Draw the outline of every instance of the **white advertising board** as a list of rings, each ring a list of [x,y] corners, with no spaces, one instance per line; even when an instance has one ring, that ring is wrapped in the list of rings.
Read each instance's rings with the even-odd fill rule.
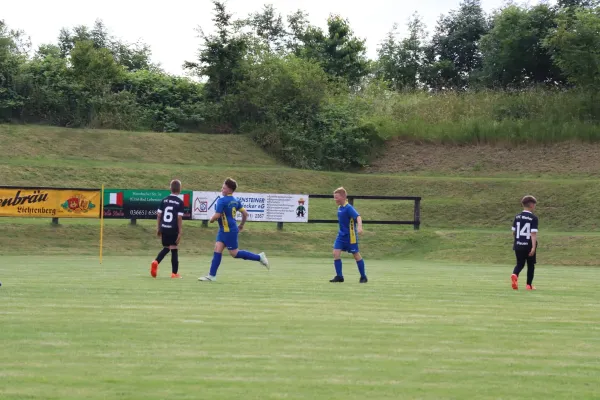
[[[240,200],[249,215],[248,221],[265,222],[308,222],[309,195],[293,194],[274,194],[252,193],[235,193],[234,196]],[[220,192],[193,191],[193,196],[192,219],[199,220],[208,220],[214,215],[216,203],[222,196]],[[237,212],[237,219],[241,220],[241,213]]]

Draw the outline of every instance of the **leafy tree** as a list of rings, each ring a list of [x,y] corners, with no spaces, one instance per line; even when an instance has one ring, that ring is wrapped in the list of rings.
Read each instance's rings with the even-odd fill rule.
[[[270,54],[264,57],[260,63],[255,62],[251,59],[247,61],[247,80],[240,84],[240,92],[237,98],[236,114],[243,116],[244,120],[251,122],[272,122],[276,120],[306,120],[312,114],[317,111],[329,92],[328,77],[319,65],[297,57],[292,54],[282,57]]]
[[[481,49],[484,57],[482,78],[488,86],[515,87],[521,87],[537,83],[551,83],[564,81],[560,69],[553,63],[549,53],[543,45],[543,41],[556,26],[554,9],[544,3],[530,8],[513,5],[506,7],[493,17],[493,26],[489,33],[482,38]]]
[[[303,10],[297,10],[297,11],[287,16],[288,29],[287,33],[286,46],[287,50],[300,57],[301,53],[302,44],[304,41],[304,37],[309,27],[308,16]]]
[[[380,46],[378,50],[378,59],[376,69],[375,76],[388,82],[391,88],[396,90],[409,89],[415,89],[419,87],[419,81],[425,58],[423,43],[426,35],[425,31],[425,27],[419,15],[415,13],[408,22],[409,36],[399,42],[396,40],[397,32],[396,24],[388,34],[386,39]]]
[[[319,63],[328,75],[334,78],[342,79],[350,85],[357,85],[363,77],[369,73],[369,63],[366,56],[365,40],[355,37],[348,21],[336,15],[332,15],[327,19],[328,30],[326,35],[320,28],[309,25],[299,38],[302,43],[298,52],[299,56]]]
[[[30,47],[30,42],[23,31],[9,29],[3,20],[0,20],[0,119],[9,120],[19,115],[26,99],[20,93],[19,87],[22,76],[22,70],[27,60],[27,53]]]
[[[107,48],[96,48],[93,42],[89,41],[78,41],[71,53],[72,74],[74,78],[93,94],[103,94],[111,91],[113,85],[123,80],[124,69],[115,61],[113,56]]]
[[[66,60],[61,54],[61,49],[54,45],[41,45],[33,59],[27,65],[25,69],[29,84],[26,91],[27,101],[25,106],[24,119],[35,122],[42,122],[62,126],[80,125],[79,108],[82,104],[81,85],[74,80]]]
[[[441,84],[445,87],[465,87],[468,83],[470,75],[482,65],[482,56],[480,50],[480,39],[488,32],[488,26],[485,14],[481,6],[481,0],[463,0],[460,4],[459,9],[451,11],[448,15],[442,16],[439,20],[429,48],[427,52],[428,66],[424,79],[430,87],[439,88]]]
[[[374,127],[362,123],[360,109],[347,97],[347,92],[339,96],[332,95],[337,90],[329,77],[318,64],[292,55],[281,57],[270,54],[263,58],[263,63],[248,63],[248,80],[240,85],[240,92],[235,95],[235,115],[240,116],[246,121],[242,126],[242,130],[250,133],[261,146],[267,148],[274,154],[296,167],[320,169],[324,168],[341,169],[363,166],[366,162],[370,149],[377,145],[377,136]]]
[[[133,94],[141,110],[141,124],[148,129],[159,131],[199,130],[205,120],[206,114],[205,104],[202,93],[202,86],[186,78],[168,76],[158,71],[139,70],[126,76],[125,86],[128,92]]]
[[[558,8],[562,9],[571,8],[593,8],[597,7],[600,3],[600,1],[596,0],[558,0],[557,4]]]
[[[159,68],[150,61],[151,55],[150,47],[143,43],[137,43],[131,44],[117,39],[110,35],[105,25],[102,20],[96,20],[94,25],[91,29],[83,25],[76,26],[71,30],[66,28],[62,28],[59,34],[58,43],[62,56],[68,58],[71,54],[77,43],[86,41],[92,43],[95,49],[106,49],[110,52],[117,63],[131,71],[135,71],[143,69],[155,69]]]
[[[595,9],[580,9],[575,14],[575,18],[570,24],[568,15],[564,12],[559,15],[557,29],[550,34],[544,43],[551,53],[554,60],[572,83],[596,91],[600,89],[600,8]]]
[[[246,19],[238,22],[238,24],[249,26],[255,36],[264,42],[267,47],[276,52],[282,52],[286,46],[286,42],[287,32],[283,20],[283,18],[270,3],[264,6],[262,11],[253,13]]]
[[[598,94],[600,90],[600,7],[593,9],[580,8],[572,15],[570,10],[565,10],[558,15],[558,28],[549,35],[544,44],[552,55],[554,61],[567,77],[570,82],[589,94],[589,100],[583,108],[587,114],[583,118],[600,119],[600,100]]]
[[[217,32],[211,35],[206,35],[200,28],[200,34],[204,42],[199,52],[197,62],[185,62],[184,67],[199,76],[208,78],[205,88],[207,98],[212,101],[221,102],[227,95],[235,93],[237,84],[243,77],[243,72],[240,67],[242,63],[248,47],[248,41],[234,30],[235,26],[232,20],[232,14],[228,13],[224,1],[213,0],[215,13],[213,19]]]

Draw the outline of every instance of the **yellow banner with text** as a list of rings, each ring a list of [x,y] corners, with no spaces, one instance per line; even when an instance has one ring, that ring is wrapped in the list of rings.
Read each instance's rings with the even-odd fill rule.
[[[101,190],[67,189],[58,189],[6,187],[0,187],[0,216],[25,217],[66,218],[99,218],[101,205]]]

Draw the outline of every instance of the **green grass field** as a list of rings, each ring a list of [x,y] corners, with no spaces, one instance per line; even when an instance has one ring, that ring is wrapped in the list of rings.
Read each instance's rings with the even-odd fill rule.
[[[367,399],[465,399],[523,399],[596,398],[600,361],[600,333],[597,325],[600,296],[597,290],[600,270],[592,268],[537,268],[536,292],[514,291],[509,286],[510,267],[393,261],[366,261],[370,282],[360,286],[354,262],[345,258],[346,283],[334,285],[327,282],[334,272],[329,259],[271,258],[272,270],[268,272],[254,263],[228,259],[223,262],[217,283],[202,284],[195,279],[206,272],[209,258],[181,257],[182,281],[168,278],[169,262],[162,263],[157,280],[148,277],[148,257],[108,257],[101,267],[93,257],[59,257],[4,257],[0,269],[3,285],[0,289],[0,397],[4,400],[29,399]]]
[[[256,264],[225,257],[215,285],[196,281],[208,271],[216,229],[185,220],[181,254],[182,280],[170,280],[168,256],[156,280],[149,278],[149,264],[160,248],[151,220],[130,226],[126,220],[106,220],[104,232],[104,264],[99,264],[99,220],[62,220],[54,227],[48,219],[0,218],[0,399],[428,399],[520,399],[599,398],[596,381],[600,371],[600,333],[598,322],[600,267],[599,145],[572,143],[531,148],[537,161],[521,169],[518,161],[531,152],[528,148],[483,146],[460,147],[395,141],[364,171],[317,172],[288,168],[267,155],[244,136],[76,130],[35,126],[0,125],[0,185],[75,187],[165,188],[171,178],[181,178],[186,189],[217,190],[225,176],[234,175],[245,192],[326,193],[343,184],[353,194],[422,196],[422,226],[417,232],[410,226],[366,226],[360,243],[370,282],[360,286],[354,260],[345,257],[346,284],[332,285],[328,281],[334,274],[330,253],[336,225],[287,224],[278,232],[274,223],[249,223],[239,239],[242,249],[267,252],[274,267],[269,273]],[[539,198],[540,238],[535,292],[513,291],[508,280],[514,264],[510,226],[522,195],[533,194]],[[411,219],[412,207],[409,203],[357,200],[355,204],[365,219]],[[309,210],[311,218],[336,218],[333,201],[312,199]]]

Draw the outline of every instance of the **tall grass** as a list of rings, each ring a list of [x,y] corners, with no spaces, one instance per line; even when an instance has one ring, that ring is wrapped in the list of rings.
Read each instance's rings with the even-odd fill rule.
[[[385,92],[380,89],[370,89],[361,97],[366,108],[364,118],[368,122],[373,123],[382,137],[386,139],[394,137],[431,142],[462,144],[484,143],[503,144],[536,143],[552,143],[569,140],[590,141],[600,141],[600,105],[593,101],[593,94],[576,91],[551,91],[538,89],[514,92],[489,91],[462,93],[453,92],[432,94],[423,92],[411,93],[395,93]]]

